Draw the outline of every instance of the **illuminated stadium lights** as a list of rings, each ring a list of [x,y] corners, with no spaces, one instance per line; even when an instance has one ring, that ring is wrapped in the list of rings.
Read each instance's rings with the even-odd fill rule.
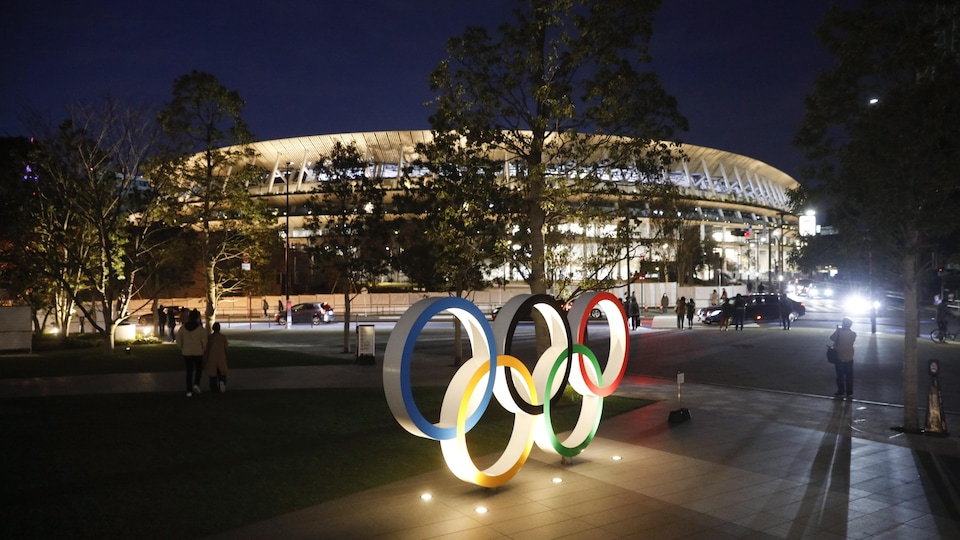
[[[623,193],[634,193],[641,184],[666,181],[674,185],[682,202],[692,209],[681,216],[687,226],[700,225],[701,235],[711,236],[718,231],[724,232],[719,247],[725,265],[716,272],[740,272],[740,277],[773,274],[784,271],[782,261],[788,260],[792,242],[778,240],[776,257],[765,256],[759,252],[774,250],[773,244],[757,245],[758,256],[744,266],[736,249],[740,238],[754,238],[775,228],[788,237],[796,236],[797,217],[792,215],[788,192],[800,186],[794,179],[782,171],[759,160],[716,149],[684,144],[678,148],[686,160],[665,165],[661,174],[654,177],[621,167],[598,170],[587,163],[583,167],[597,172],[601,181]],[[331,153],[335,144],[354,145],[368,163],[367,174],[380,179],[386,189],[387,219],[392,219],[392,200],[412,178],[430,175],[429,169],[417,162],[424,157],[416,152],[417,145],[433,142],[432,133],[427,130],[329,134],[254,142],[247,147],[255,153],[251,165],[264,169],[268,179],[289,176],[289,182],[250,184],[249,193],[277,210],[278,222],[285,207],[285,190],[290,192],[290,240],[292,244],[306,245],[317,232],[308,227],[307,204],[318,182],[322,182],[312,165]],[[645,238],[656,237],[654,220],[665,217],[664,210],[651,203],[633,208],[637,236]],[[498,173],[504,183],[524,179],[520,157],[502,149],[492,149],[487,156],[502,163]],[[601,227],[584,228],[583,241],[569,248],[571,261],[585,257],[604,242],[605,229]],[[570,172],[569,165],[548,167],[548,173]],[[571,267],[557,270],[572,276],[580,275],[580,268]],[[664,249],[658,256],[669,260],[673,247]],[[732,227],[744,231],[742,236],[727,236]],[[217,174],[231,174],[226,167]]]

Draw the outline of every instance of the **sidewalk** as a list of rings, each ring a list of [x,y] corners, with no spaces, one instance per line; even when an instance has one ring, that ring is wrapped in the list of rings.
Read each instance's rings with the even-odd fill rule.
[[[633,376],[622,384],[617,394],[660,399],[656,404],[603,422],[593,443],[568,466],[536,449],[518,475],[503,487],[490,490],[463,483],[445,469],[268,520],[217,536],[221,539],[290,538],[782,538],[960,538],[960,501],[956,488],[960,473],[960,451],[954,439],[902,434],[888,428],[901,424],[901,408],[852,401],[700,385],[684,385],[683,405],[691,410],[692,421],[671,427],[666,420],[670,410],[677,407],[675,383]],[[432,494],[431,500],[420,499],[423,492]]]
[[[666,422],[669,411],[678,407],[675,381],[628,376],[617,394],[661,400],[654,405],[604,421],[591,445],[568,466],[536,449],[512,482],[492,491],[459,481],[446,468],[217,535],[219,539],[300,538],[804,538],[960,538],[960,449],[954,436],[943,438],[898,433],[889,428],[903,423],[901,407],[812,396],[693,384],[683,385],[682,406],[691,409],[692,420],[674,427]],[[381,384],[380,366],[342,366],[232,370],[230,390],[336,386],[368,386]],[[85,377],[2,382],[0,396],[104,392],[180,391],[182,373]],[[959,418],[948,417],[947,428],[960,429]]]

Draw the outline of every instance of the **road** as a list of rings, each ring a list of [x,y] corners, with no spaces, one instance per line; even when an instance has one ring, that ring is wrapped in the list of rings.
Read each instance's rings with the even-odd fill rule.
[[[825,351],[829,336],[842,316],[832,301],[805,300],[809,312],[785,332],[777,324],[749,325],[743,332],[721,331],[717,328],[695,324],[694,330],[642,329],[631,333],[631,354],[627,369],[629,373],[672,379],[682,371],[687,382],[725,385],[815,395],[832,396],[835,390],[833,367],[825,361]],[[861,400],[897,404],[902,404],[902,384],[903,328],[897,313],[886,312],[878,321],[876,334],[872,334],[869,317],[855,317],[854,329],[858,334],[856,345],[854,398]],[[960,343],[935,344],[926,338],[933,322],[923,321],[918,347],[918,367],[921,406],[925,406],[930,378],[927,372],[927,360],[937,358],[941,364],[939,379],[944,410],[960,411]],[[252,343],[336,353],[342,349],[342,322],[317,327],[286,330],[276,327],[247,329],[243,324],[234,329],[232,338]],[[435,366],[448,366],[453,362],[451,322],[446,321],[433,322],[416,342],[417,365],[424,358]],[[531,323],[520,323],[514,336],[512,353],[531,366],[535,363],[533,331]],[[590,346],[600,355],[605,354],[608,338],[607,325],[601,322],[590,326]],[[389,321],[374,322],[377,334],[377,354],[381,359],[393,324]],[[469,344],[465,340],[464,355],[469,357]]]

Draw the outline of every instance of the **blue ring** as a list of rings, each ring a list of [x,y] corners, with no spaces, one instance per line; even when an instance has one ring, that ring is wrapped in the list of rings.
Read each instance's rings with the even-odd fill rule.
[[[443,427],[435,425],[424,418],[414,400],[410,378],[410,369],[416,340],[426,324],[437,314],[450,309],[460,309],[474,316],[484,333],[490,348],[489,371],[489,379],[483,394],[482,401],[475,412],[466,421],[466,431],[470,430],[478,423],[488,406],[492,396],[497,368],[497,353],[492,328],[484,315],[477,306],[463,298],[455,297],[442,297],[432,301],[412,324],[402,351],[400,370],[401,391],[404,405],[412,422],[428,437],[437,440],[455,439],[457,432],[456,426]]]

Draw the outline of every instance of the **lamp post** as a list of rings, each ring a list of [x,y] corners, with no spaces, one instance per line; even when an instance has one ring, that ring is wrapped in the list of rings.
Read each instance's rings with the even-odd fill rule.
[[[779,224],[780,232],[778,240],[778,268],[780,275],[781,282],[784,271],[783,251],[784,235],[784,212],[781,210],[779,213]]]
[[[290,217],[289,186],[291,173],[289,167],[284,176],[286,205],[285,214],[285,249],[284,262],[285,266],[284,283],[284,287],[286,314],[286,329],[292,328],[292,316],[290,296]]]
[[[627,241],[626,254],[626,275],[627,279],[626,296],[627,301],[626,305],[628,311],[627,315],[629,316],[629,312],[630,300],[632,292],[631,288],[632,276],[630,268],[631,237],[630,222],[631,217],[624,217],[624,228],[627,236],[626,241]]]

